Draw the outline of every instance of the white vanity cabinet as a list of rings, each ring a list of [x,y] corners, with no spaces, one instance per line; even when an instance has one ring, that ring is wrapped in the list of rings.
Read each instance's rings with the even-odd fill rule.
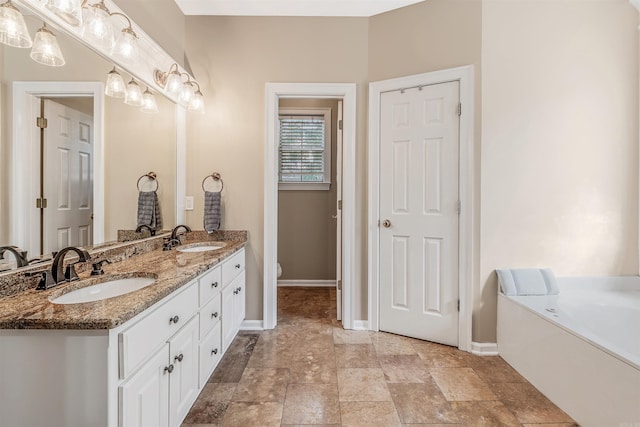
[[[222,344],[223,352],[227,352],[226,351],[238,332],[245,315],[245,257],[244,250],[241,250],[228,259],[222,266],[222,283],[223,283],[221,307],[222,311]]]

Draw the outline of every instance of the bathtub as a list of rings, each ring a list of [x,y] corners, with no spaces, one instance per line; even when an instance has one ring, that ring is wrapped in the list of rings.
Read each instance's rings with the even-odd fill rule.
[[[574,277],[558,278],[560,295],[538,296],[498,296],[498,319],[497,332],[498,350],[501,357],[551,400],[584,427],[640,427],[640,277]]]

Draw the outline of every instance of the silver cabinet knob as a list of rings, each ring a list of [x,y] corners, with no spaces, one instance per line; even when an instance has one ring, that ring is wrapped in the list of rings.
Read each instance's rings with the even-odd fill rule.
[[[212,314],[212,318],[217,318],[219,314],[217,313],[219,312],[215,312],[213,313]]]
[[[172,324],[170,323],[175,323],[177,324],[179,320],[179,316],[177,315],[174,316],[169,319],[169,323]]]
[[[213,288],[217,288],[218,286],[218,282],[216,281],[217,282],[212,282],[211,287]]]
[[[391,221],[389,219],[385,219],[382,223],[382,225],[386,228],[390,228],[391,226]]]
[[[236,264],[235,267],[236,269],[240,269],[241,268],[241,264]]]
[[[174,369],[174,365],[172,364],[168,365],[170,366],[164,368],[164,372],[172,373]]]
[[[177,356],[175,356],[174,361],[181,362],[184,358],[183,354],[182,353]]]
[[[214,355],[218,353],[218,349],[216,348],[217,349],[213,349],[211,352],[212,355]]]

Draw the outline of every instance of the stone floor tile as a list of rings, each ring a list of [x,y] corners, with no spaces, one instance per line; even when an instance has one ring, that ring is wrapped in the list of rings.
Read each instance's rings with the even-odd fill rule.
[[[451,401],[494,400],[498,400],[487,385],[478,376],[472,368],[435,368],[430,371],[433,378],[447,400]]]
[[[491,385],[492,391],[505,405],[509,409],[513,412],[521,423],[528,423],[532,424],[541,423],[573,423],[572,419],[529,383],[497,383]]]
[[[335,345],[334,348],[336,364],[338,368],[375,368],[380,367],[377,354],[372,344],[344,344],[342,345]]]
[[[343,427],[390,427],[401,426],[400,421],[395,406],[392,402],[342,402],[340,405],[341,418]]]
[[[290,383],[337,383],[337,370],[333,354],[330,358],[322,359],[311,359],[293,362],[290,366]]]
[[[185,419],[184,422],[188,424],[216,424],[221,422],[227,407],[235,391],[236,387],[236,383],[207,383],[204,387]]]
[[[336,384],[289,384],[284,404],[282,419],[282,424],[333,424],[340,423],[340,406],[338,398],[338,389]]]
[[[250,358],[260,335],[258,334],[238,334],[228,349],[225,353],[225,357],[222,359],[207,382],[224,383],[238,383]]]
[[[383,372],[381,368],[338,368],[338,385],[340,401],[366,401],[370,402],[385,401],[391,401],[391,397],[385,381]]]
[[[506,362],[498,356],[487,356],[477,358],[471,361],[470,365],[482,380],[488,383],[517,382],[526,382],[526,379],[522,376]]]
[[[233,394],[232,401],[239,402],[283,402],[286,394],[286,389],[289,378],[289,370],[276,368],[246,368],[244,373]]]
[[[389,383],[423,383],[431,378],[426,364],[418,355],[387,355],[378,357],[382,369],[385,376],[385,380]]]
[[[368,331],[363,331],[347,330],[340,328],[333,328],[333,338],[334,344],[372,344],[371,339]]]
[[[262,427],[279,427],[281,423],[283,404],[276,402],[232,402],[227,409],[221,427],[259,426]]]
[[[388,387],[402,423],[408,424],[425,423],[423,424],[440,423],[456,423],[460,421],[451,407],[450,403],[446,400],[433,380],[424,383],[404,384],[397,384],[389,383]]]
[[[513,413],[500,401],[476,401],[472,402],[451,402],[451,407],[456,413],[461,423],[470,426],[478,426],[515,427],[521,427],[520,423]]]
[[[466,352],[461,351],[456,348],[439,344],[428,342],[413,342],[412,345],[418,354],[425,362],[429,368],[444,367],[467,367],[471,365],[471,360],[475,357],[479,357]]]

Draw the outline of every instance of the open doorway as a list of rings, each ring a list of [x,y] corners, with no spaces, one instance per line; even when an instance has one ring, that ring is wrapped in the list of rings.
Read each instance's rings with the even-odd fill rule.
[[[328,305],[330,318],[341,320],[340,295],[341,266],[340,257],[342,244],[341,237],[341,218],[339,204],[341,198],[342,152],[341,130],[342,116],[342,100],[326,98],[284,98],[279,101],[278,197],[278,287],[329,288],[322,291],[318,289],[318,293],[335,303]]]
[[[88,159],[84,153],[84,174],[91,183],[90,188],[84,188],[84,205],[90,197],[91,208],[82,209],[93,214],[91,230],[84,226],[84,236],[94,242],[104,242],[104,169],[103,144],[103,88],[101,82],[13,82],[12,153],[12,176],[11,195],[12,206],[11,225],[11,241],[23,248],[27,249],[30,255],[48,251],[41,244],[41,209],[37,208],[38,198],[42,204],[41,174],[35,172],[41,170],[41,128],[36,125],[35,117],[41,117],[42,111],[41,99],[54,99],[67,103],[77,110],[87,110],[91,118],[92,126],[90,130],[83,126],[82,135],[78,138],[91,140],[92,150],[92,157]],[[54,124],[52,120],[48,125],[59,130],[67,125]],[[64,99],[76,99],[76,101],[64,101]],[[61,106],[64,110],[69,107]]]
[[[266,88],[265,198],[264,257],[264,296],[263,305],[264,313],[263,328],[272,329],[277,325],[277,281],[279,218],[278,208],[279,202],[278,192],[279,164],[278,150],[279,144],[278,138],[280,122],[279,117],[281,101],[290,102],[298,102],[302,99],[327,100],[342,101],[343,117],[342,130],[343,150],[336,148],[342,157],[341,161],[336,157],[336,164],[343,164],[342,185],[335,188],[342,188],[341,211],[342,227],[336,228],[342,231],[341,245],[337,244],[338,239],[336,235],[336,248],[341,253],[334,258],[342,265],[342,276],[341,280],[342,290],[341,296],[337,298],[342,316],[342,324],[345,329],[352,329],[352,294],[355,229],[355,121],[356,114],[355,101],[355,84],[267,83]],[[337,216],[335,209],[330,216]]]

